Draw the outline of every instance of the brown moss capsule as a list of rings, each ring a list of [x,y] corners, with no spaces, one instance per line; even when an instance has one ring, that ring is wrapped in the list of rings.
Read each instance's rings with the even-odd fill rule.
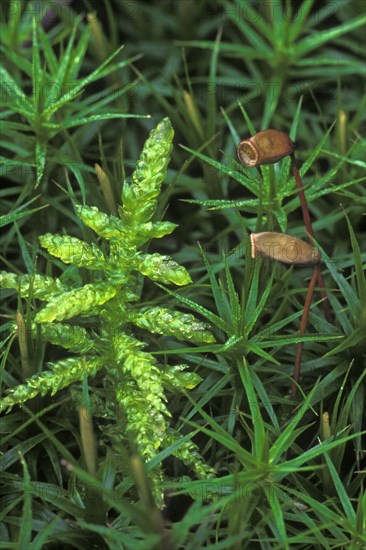
[[[240,142],[237,150],[239,159],[245,166],[252,167],[263,164],[269,164],[277,162],[286,156],[294,153],[295,145],[288,135],[278,130],[269,129],[257,133],[253,136]]]
[[[260,233],[251,233],[251,250],[252,258],[261,257],[275,261],[277,260],[286,264],[292,264],[305,266],[309,266],[318,264],[320,260],[320,254],[318,248],[307,242],[287,234],[272,232],[264,232]]]

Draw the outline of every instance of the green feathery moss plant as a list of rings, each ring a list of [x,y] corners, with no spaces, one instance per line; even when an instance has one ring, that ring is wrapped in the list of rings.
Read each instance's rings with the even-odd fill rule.
[[[86,76],[82,75],[91,31],[89,27],[82,27],[78,18],[67,36],[67,44],[56,49],[50,37],[37,22],[34,17],[30,36],[32,43],[32,49],[22,48],[20,54],[14,52],[8,43],[12,38],[8,36],[9,30],[3,29],[3,55],[6,66],[0,63],[0,74],[2,86],[1,102],[5,109],[2,116],[1,126],[5,156],[0,156],[0,166],[7,170],[12,178],[26,188],[26,194],[30,194],[43,181],[48,182],[51,171],[56,167],[67,163],[69,169],[81,183],[80,169],[83,165],[80,154],[80,143],[90,143],[90,134],[81,140],[79,131],[74,129],[90,124],[119,119],[138,118],[142,115],[121,112],[121,106],[115,104],[116,96],[115,90],[108,87],[98,94],[90,95],[84,94],[85,89],[102,78],[108,78],[114,72],[126,67],[139,57],[115,61],[123,47],[122,45]],[[135,86],[136,82],[131,82],[117,93],[120,98]],[[20,25],[14,9],[9,26],[14,34],[13,25]],[[37,175],[34,179],[33,167]]]
[[[139,451],[146,461],[152,459],[163,446],[175,444],[181,436],[169,428],[167,407],[164,387],[181,391],[194,387],[201,379],[196,373],[184,372],[186,365],[160,366],[153,355],[144,350],[146,344],[135,337],[132,324],[158,334],[171,336],[196,343],[211,342],[215,340],[206,325],[192,315],[162,307],[143,307],[138,305],[137,291],[141,274],[153,280],[166,284],[185,285],[192,282],[188,272],[168,256],[140,252],[141,247],[152,238],[159,238],[172,232],[177,226],[171,222],[151,221],[157,206],[157,198],[166,175],[172,147],[173,131],[170,121],[166,118],[153,130],[146,142],[130,183],[124,182],[122,194],[122,205],[118,210],[119,217],[105,214],[94,207],[75,204],[77,214],[84,224],[110,243],[107,254],[102,249],[71,236],[46,234],[39,237],[40,243],[52,255],[73,266],[103,272],[101,278],[78,288],[71,288],[56,278],[40,275],[17,275],[3,271],[0,276],[0,287],[17,289],[22,297],[31,297],[47,302],[35,315],[33,322],[34,334],[38,326],[44,340],[67,349],[76,355],[49,364],[49,369],[28,379],[25,383],[10,390],[0,403],[0,410],[9,409],[38,395],[53,394],[86,376],[92,377],[101,369],[105,369],[109,383],[113,386],[116,418],[124,414],[126,435],[132,436]],[[204,477],[212,471],[201,459],[193,443],[183,441],[173,453],[195,470],[198,476]],[[80,324],[69,324],[64,321],[78,317]],[[155,480],[161,479],[161,471],[152,475]]]

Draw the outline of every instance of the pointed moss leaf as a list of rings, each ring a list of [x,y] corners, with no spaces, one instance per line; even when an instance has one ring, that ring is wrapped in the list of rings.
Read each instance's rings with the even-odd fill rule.
[[[17,208],[15,211],[10,214],[0,216],[0,228],[5,226],[24,217],[28,216],[44,208],[46,208],[46,205],[36,208],[28,210],[21,212],[21,208]],[[27,203],[30,204],[31,200]]]
[[[279,208],[274,210],[274,214],[277,220],[281,230],[284,233],[286,233],[287,227],[287,216],[285,211],[283,208]]]
[[[122,219],[128,224],[147,222],[151,219],[156,207],[156,200],[160,192],[161,186],[166,177],[167,167],[169,163],[174,133],[170,120],[165,118],[151,131],[150,135],[145,144],[135,170],[132,175],[132,179],[131,183],[125,182],[122,193],[123,214]]]
[[[296,45],[296,56],[303,56],[313,50],[318,49],[326,42],[334,39],[354,29],[365,25],[366,21],[366,17],[364,13],[363,14],[348,21],[341,25],[328,29],[324,29],[320,32],[313,32],[301,40]]]
[[[337,346],[325,354],[324,357],[329,357],[333,355],[347,350],[348,356],[353,358],[356,355],[361,355],[365,349],[366,341],[366,337],[364,328],[362,325],[362,319],[360,319],[360,325]]]
[[[345,213],[347,223],[352,247],[355,267],[358,292],[361,308],[361,317],[360,322],[364,327],[366,320],[366,281],[365,272],[363,268],[361,252],[354,230],[347,214]]]
[[[96,306],[100,306],[112,298],[117,292],[113,286],[106,283],[100,283],[96,284],[88,284],[82,287],[62,294],[55,297],[41,310],[36,314],[35,321],[39,323],[50,322],[57,320],[69,319],[79,314],[84,314],[89,313],[94,310]]]
[[[54,129],[65,129],[72,128],[77,126],[89,124],[92,122],[116,119],[133,118],[146,118],[146,116],[142,115],[126,113],[127,114],[119,113],[106,113],[104,114],[96,115],[92,115],[85,117],[71,117],[57,124],[53,123],[44,124],[44,127]],[[111,102],[114,96],[110,96],[110,100]],[[94,108],[97,109],[98,105],[94,105]]]
[[[53,102],[43,113],[48,117],[55,112],[68,103],[69,103],[78,95],[82,92],[87,85],[99,78],[103,70],[121,50],[124,46],[121,46],[106,59],[94,71],[90,73],[85,77],[80,80],[76,81],[75,85],[71,90],[68,86],[68,91],[61,96],[58,100]],[[110,66],[107,70],[107,74],[111,71],[113,66]],[[78,65],[78,59],[76,58],[76,62]]]
[[[42,396],[49,392],[53,395],[62,388],[66,387],[74,382],[83,380],[85,370],[88,376],[94,376],[102,367],[104,363],[102,358],[98,357],[79,357],[75,358],[71,357],[49,365],[51,369],[35,375],[28,379],[25,384],[20,385],[10,391],[0,402],[0,412],[6,409],[10,409],[17,404],[23,403],[39,394]]]
[[[7,105],[11,104],[14,105],[21,106],[26,113],[28,114],[32,111],[32,107],[30,101],[27,97],[23,90],[18,86],[18,84],[3,66],[1,64],[0,69],[0,77],[2,85],[2,94],[3,102]]]
[[[85,267],[92,270],[103,269],[108,269],[108,264],[103,254],[93,243],[90,245],[79,239],[66,235],[55,235],[48,233],[39,237],[39,240],[42,246],[47,249],[50,254],[61,259],[65,263],[70,263],[78,267]]]
[[[50,277],[36,274],[28,275],[18,275],[2,271],[0,274],[0,287],[5,288],[11,288],[19,291],[22,297],[32,296],[35,298],[46,299],[54,294],[58,294],[68,289],[56,278],[54,279]]]
[[[43,339],[55,345],[59,345],[74,352],[84,353],[90,350],[94,346],[94,341],[83,327],[70,325],[59,323],[45,323],[41,325],[41,335]]]
[[[84,223],[99,235],[107,239],[116,238],[123,238],[124,232],[123,234],[124,227],[122,221],[118,218],[116,216],[108,215],[102,212],[96,207],[83,206],[79,205],[75,205],[76,211],[78,215]]]
[[[146,255],[144,259],[138,264],[138,269],[142,274],[147,276],[154,281],[162,282],[166,284],[173,283],[179,286],[183,286],[192,282],[190,276],[184,267],[181,266],[168,256],[163,256],[157,253],[156,254]]]
[[[186,340],[198,343],[207,343],[214,342],[215,339],[208,329],[208,325],[197,320],[192,314],[184,313],[177,311],[172,311],[166,308],[158,307],[146,308],[131,319],[138,326],[146,329],[151,332],[161,334],[167,336],[173,336],[179,340]]]
[[[47,151],[47,143],[42,141],[37,140],[36,145],[35,155],[36,163],[36,171],[37,175],[36,188],[40,184],[43,176],[46,163]]]

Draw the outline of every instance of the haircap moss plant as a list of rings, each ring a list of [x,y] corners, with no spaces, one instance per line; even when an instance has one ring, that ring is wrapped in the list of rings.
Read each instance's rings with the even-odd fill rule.
[[[186,285],[192,281],[186,269],[166,255],[143,253],[140,248],[150,240],[172,233],[177,225],[167,221],[151,221],[157,206],[158,196],[166,175],[171,152],[174,132],[169,119],[165,118],[150,133],[130,182],[123,182],[122,205],[118,209],[118,216],[108,215],[93,207],[75,204],[77,214],[83,223],[110,244],[108,254],[98,247],[71,236],[48,233],[39,237],[40,243],[51,255],[77,267],[101,271],[101,278],[77,288],[73,288],[52,277],[40,275],[18,275],[6,272],[0,273],[0,287],[17,289],[21,297],[33,297],[45,302],[44,306],[35,313],[33,321],[34,334],[39,329],[44,340],[63,347],[74,354],[49,365],[47,370],[30,378],[10,391],[0,402],[0,410],[7,410],[38,395],[53,394],[83,379],[85,372],[90,378],[103,368],[114,392],[116,414],[121,408],[126,418],[126,435],[132,436],[138,449],[145,461],[151,460],[164,445],[174,445],[181,436],[169,427],[169,414],[164,387],[180,391],[195,387],[201,379],[197,374],[185,371],[186,365],[160,366],[152,354],[144,350],[146,342],[138,340],[130,326],[135,325],[161,335],[167,335],[195,343],[213,342],[214,338],[207,326],[190,314],[163,307],[143,307],[138,304],[137,288],[139,274],[165,284]],[[200,478],[212,473],[212,468],[203,463],[194,444],[189,441],[176,446],[174,454],[194,470]],[[151,480],[160,481],[162,472],[155,469]],[[85,321],[93,315],[92,331]],[[66,323],[72,318],[73,324]]]
[[[241,163],[248,167],[252,167],[275,163],[289,155],[293,174],[299,196],[304,224],[311,244],[303,242],[302,249],[302,255],[305,262],[301,260],[301,253],[298,257],[300,261],[286,261],[285,247],[290,245],[289,239],[293,241],[291,245],[296,247],[292,237],[275,233],[271,238],[269,232],[251,236],[252,250],[258,255],[288,263],[307,265],[314,265],[314,272],[308,288],[300,328],[300,334],[305,333],[312,298],[316,282],[318,282],[320,294],[323,301],[324,313],[328,322],[332,324],[333,318],[323,280],[320,264],[320,256],[314,245],[314,233],[306,198],[300,174],[297,165],[295,155],[295,144],[286,133],[277,130],[269,129],[257,133],[239,143],[237,150],[238,157]],[[295,361],[294,378],[291,393],[294,397],[297,392],[297,384],[300,376],[303,342],[298,342]],[[272,252],[268,253],[260,244],[265,239],[269,239]],[[281,241],[282,252],[277,255],[273,250],[274,239],[278,245]]]
[[[276,130],[268,129],[259,132],[239,143],[237,150],[238,157],[241,163],[248,167],[254,167],[262,165],[275,163],[287,156],[290,156],[293,175],[297,188],[301,206],[304,223],[310,240],[313,244],[314,238],[314,232],[300,174],[297,165],[295,155],[295,144],[286,133]],[[331,323],[333,319],[320,268],[317,266],[316,271],[326,319]]]

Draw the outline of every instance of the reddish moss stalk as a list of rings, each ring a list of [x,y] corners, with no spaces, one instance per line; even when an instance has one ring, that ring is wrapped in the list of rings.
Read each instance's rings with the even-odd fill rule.
[[[316,282],[318,277],[318,272],[319,266],[316,266],[313,273],[308,289],[305,301],[304,308],[301,320],[300,327],[300,335],[304,334],[307,328],[309,312]],[[297,345],[295,363],[294,376],[294,380],[291,391],[291,396],[295,396],[297,392],[297,386],[300,375],[302,355],[303,350],[304,342],[299,342]]]
[[[293,173],[298,191],[305,227],[312,244],[314,244],[314,232],[312,226],[310,215],[305,195],[301,178],[297,166],[294,154],[291,154],[291,160]],[[316,272],[320,295],[323,300],[324,313],[326,318],[329,323],[333,323],[333,316],[330,307],[329,301],[326,293],[323,279],[321,271],[320,266],[317,266]]]

